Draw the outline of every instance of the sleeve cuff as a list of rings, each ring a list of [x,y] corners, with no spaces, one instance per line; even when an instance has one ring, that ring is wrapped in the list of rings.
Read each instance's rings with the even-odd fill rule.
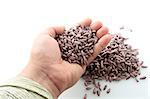
[[[25,89],[29,91],[35,92],[37,94],[46,98],[47,99],[53,99],[51,92],[50,94],[48,90],[38,83],[30,79],[26,78],[22,76],[18,76],[10,80],[6,83],[2,85],[1,86],[1,87],[6,86],[10,86],[19,87]]]

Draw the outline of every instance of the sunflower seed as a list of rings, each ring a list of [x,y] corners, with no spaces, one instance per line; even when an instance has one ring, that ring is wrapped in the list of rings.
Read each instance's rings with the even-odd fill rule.
[[[87,99],[87,94],[85,94],[83,99]]]
[[[111,89],[109,88],[106,92],[108,95],[110,93]]]
[[[103,89],[104,90],[106,90],[107,86],[106,84]]]
[[[140,77],[140,80],[142,80],[146,79],[146,76],[142,76],[144,77]]]

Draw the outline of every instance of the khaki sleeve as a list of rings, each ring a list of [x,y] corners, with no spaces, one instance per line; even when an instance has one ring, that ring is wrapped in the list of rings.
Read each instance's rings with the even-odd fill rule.
[[[52,94],[48,92],[48,90],[43,87],[43,86],[32,80],[21,76],[18,76],[14,78],[8,81],[8,82],[1,85],[0,86],[0,99],[53,99],[52,95],[50,95]]]

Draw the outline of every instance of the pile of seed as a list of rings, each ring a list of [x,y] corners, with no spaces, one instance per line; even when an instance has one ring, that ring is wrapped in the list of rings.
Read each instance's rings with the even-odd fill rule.
[[[109,45],[97,56],[95,60],[91,63],[87,67],[86,71],[84,75],[85,76],[91,77],[91,79],[96,79],[110,81],[118,81],[124,79],[129,79],[131,77],[136,79],[137,76],[140,75],[140,69],[143,64],[143,62],[141,62],[137,56],[138,54],[138,50],[131,47],[131,45],[125,43],[125,39],[126,41],[127,39],[118,34],[114,34],[113,37],[113,38]]]
[[[62,58],[67,61],[71,63],[76,63],[82,65],[86,65],[87,63],[87,59],[93,54],[93,50],[94,46],[96,43],[98,39],[96,36],[96,31],[93,30],[89,27],[82,27],[79,25],[80,26],[76,26],[71,28],[63,33],[64,34],[58,35],[56,36],[56,40],[57,40],[62,54]]]

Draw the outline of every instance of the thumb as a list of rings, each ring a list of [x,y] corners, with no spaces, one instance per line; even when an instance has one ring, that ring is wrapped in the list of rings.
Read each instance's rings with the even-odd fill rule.
[[[46,34],[47,36],[47,34],[51,37],[55,38],[56,34],[60,34],[64,33],[65,29],[65,27],[63,26],[53,26],[55,27],[50,27],[43,31],[41,34]]]

